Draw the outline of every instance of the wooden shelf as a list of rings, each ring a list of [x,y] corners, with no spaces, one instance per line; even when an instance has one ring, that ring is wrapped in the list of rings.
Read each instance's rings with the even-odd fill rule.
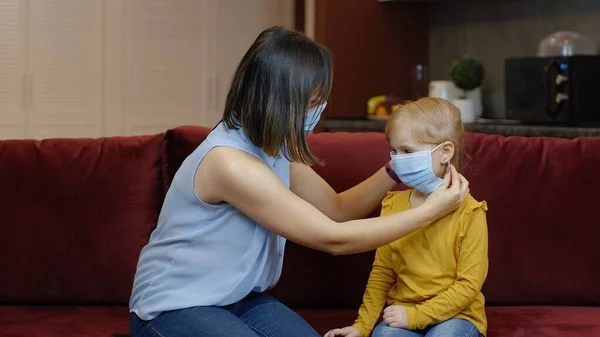
[[[561,126],[553,126],[510,124],[496,124],[487,122],[485,123],[479,123],[465,124],[465,128],[469,132],[477,133],[494,134],[509,136],[538,137],[549,137],[566,138],[571,139],[581,137],[600,137],[600,128],[589,128]],[[355,120],[349,119],[346,120],[342,119],[332,119],[328,120],[323,120],[320,124],[325,132],[384,132],[386,121],[376,121],[356,119]]]

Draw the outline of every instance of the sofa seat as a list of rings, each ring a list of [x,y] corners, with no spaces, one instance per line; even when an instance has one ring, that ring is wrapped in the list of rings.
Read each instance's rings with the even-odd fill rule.
[[[517,307],[490,307],[486,308],[489,325],[487,337],[527,337],[531,336],[540,337],[600,337],[600,307],[540,306],[536,307],[528,306],[519,306]],[[298,310],[297,312],[309,322],[321,335],[333,328],[346,326],[352,324],[357,314],[357,310]]]
[[[565,336],[582,337],[596,337],[600,336],[600,307],[547,306],[519,306],[517,307],[488,307],[487,312],[489,328],[488,331],[488,337],[494,337],[498,336],[509,337],[524,337],[528,336],[543,337],[561,337]]]
[[[5,337],[52,337],[69,336],[92,337],[112,337],[115,332],[124,333],[129,333],[128,308],[124,306],[91,307],[85,306],[62,307],[42,306],[0,306],[0,336]]]
[[[357,310],[347,309],[342,310],[294,310],[302,317],[322,335],[333,328],[346,326],[353,323],[356,318]]]
[[[115,333],[128,333],[128,308],[123,306],[107,307],[62,307],[0,306],[0,337],[52,337],[65,336],[110,337]],[[528,336],[545,337],[564,337],[568,336],[585,337],[600,337],[600,307],[571,307],[567,306],[557,307],[542,306],[536,307],[522,306],[524,307],[488,307],[487,312],[489,323],[488,337],[524,337]],[[356,317],[356,310],[296,310],[305,319],[322,335],[333,327],[345,326],[352,323]]]

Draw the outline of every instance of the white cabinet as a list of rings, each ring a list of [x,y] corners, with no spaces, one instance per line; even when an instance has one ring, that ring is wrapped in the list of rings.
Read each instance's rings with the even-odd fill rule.
[[[104,50],[103,43],[103,9],[101,1],[77,0],[28,0],[26,78],[28,89],[27,107],[29,118],[28,137],[37,138],[64,137],[98,137],[102,135],[102,91]]]
[[[243,55],[261,30],[273,25],[293,26],[294,0],[105,0],[107,17],[107,69],[105,90],[106,94],[106,135],[128,135],[158,133],[180,125],[195,125],[214,126],[221,118],[227,92],[234,72]]]
[[[0,138],[94,137],[101,136],[102,104],[103,53],[102,24],[102,1],[56,0],[0,0]]]
[[[20,0],[0,0],[0,138],[20,138],[24,137],[27,123],[26,115],[22,112],[26,104],[24,93],[26,84],[25,73],[26,40],[25,35],[25,14],[26,8]]]
[[[275,24],[292,26],[293,0],[0,0],[0,138],[92,137],[159,133],[169,128],[187,124],[213,126],[220,118],[231,77],[244,52],[262,29]]]
[[[207,121],[205,117],[215,98],[215,93],[209,89],[215,85],[216,50],[213,23],[215,17],[213,0],[177,0],[175,6],[173,0],[129,0],[125,12],[125,50],[126,88],[126,134],[144,134],[164,131],[168,128],[184,124],[206,125]]]
[[[207,116],[207,121],[213,124],[220,119],[224,106],[226,95],[229,88],[231,79],[242,57],[261,31],[268,27],[275,26],[293,27],[294,21],[294,0],[218,0],[216,8],[216,44],[215,48],[218,54],[216,73],[211,75],[216,79],[215,91],[216,105]]]

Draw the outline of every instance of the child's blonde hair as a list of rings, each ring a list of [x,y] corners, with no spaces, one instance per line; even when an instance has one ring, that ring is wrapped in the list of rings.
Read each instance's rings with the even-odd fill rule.
[[[405,123],[409,125],[413,139],[421,143],[426,144],[438,145],[446,141],[452,142],[455,148],[455,152],[452,159],[452,163],[459,169],[464,159],[464,146],[463,142],[464,134],[464,127],[461,121],[461,114],[459,109],[449,101],[439,98],[425,97],[403,105],[396,110],[386,125],[385,130],[386,138],[390,139],[391,132],[399,126]]]

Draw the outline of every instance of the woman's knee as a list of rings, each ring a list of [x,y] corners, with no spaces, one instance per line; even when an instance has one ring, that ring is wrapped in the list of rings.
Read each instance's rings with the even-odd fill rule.
[[[321,337],[301,316],[277,300],[266,294],[252,294],[240,302],[236,315],[245,323],[257,332],[257,334],[269,337]]]

